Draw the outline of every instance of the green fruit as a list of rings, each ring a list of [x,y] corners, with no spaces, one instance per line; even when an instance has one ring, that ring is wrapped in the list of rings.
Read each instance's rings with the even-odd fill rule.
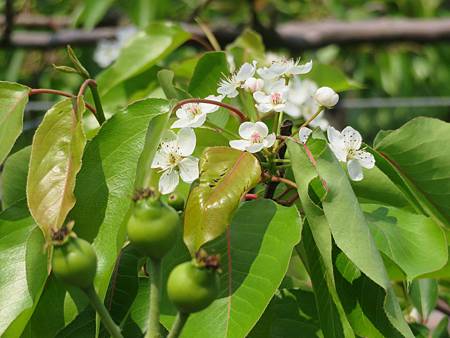
[[[54,247],[52,262],[52,270],[55,275],[66,283],[82,288],[86,288],[92,284],[94,280],[96,272],[97,260],[96,254],[90,243],[80,238],[69,237],[66,243]]]
[[[139,200],[135,206],[127,226],[128,237],[132,245],[136,247],[143,255],[156,259],[160,259],[172,248],[176,241],[179,229],[179,217],[176,211],[172,208],[158,201],[146,200]]]
[[[176,211],[180,211],[184,210],[184,206],[185,202],[183,197],[175,193],[171,193],[173,194],[170,194],[167,200],[169,206],[173,207]]]
[[[191,313],[200,311],[209,306],[216,298],[219,292],[219,277],[216,271],[209,269],[196,266],[193,262],[189,261],[176,266],[171,272],[168,279],[167,290],[169,298],[179,311],[185,313]]]

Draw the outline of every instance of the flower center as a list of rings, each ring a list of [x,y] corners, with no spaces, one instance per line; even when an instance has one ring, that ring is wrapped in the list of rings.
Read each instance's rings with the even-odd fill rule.
[[[187,109],[188,113],[189,113],[194,117],[198,115],[202,114],[202,112],[199,105],[197,104],[191,104]]]
[[[351,159],[355,158],[356,154],[356,150],[354,149],[348,149],[347,154],[347,161],[351,160]]]
[[[251,143],[260,143],[262,142],[262,138],[260,134],[257,132],[255,132],[251,134],[250,139]]]
[[[283,103],[283,99],[281,93],[276,92],[271,94],[271,98],[272,104],[277,105],[277,104],[281,104]]]
[[[181,160],[183,158],[179,155],[175,153],[169,153],[168,158],[168,163],[169,163],[171,167],[176,167]]]

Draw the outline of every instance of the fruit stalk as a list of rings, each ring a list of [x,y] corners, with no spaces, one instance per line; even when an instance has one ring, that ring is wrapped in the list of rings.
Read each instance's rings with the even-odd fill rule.
[[[100,317],[101,320],[104,325],[113,338],[124,338],[119,327],[113,320],[110,315],[108,311],[105,307],[103,303],[99,298],[97,294],[93,285],[92,285],[84,289],[83,290],[88,297],[92,306],[96,311]]]
[[[152,258],[150,260],[151,264],[150,291],[149,309],[148,328],[145,338],[158,338],[162,337],[160,333],[160,325],[159,320],[160,316],[159,301],[160,297],[161,275],[161,260]]]
[[[189,316],[189,314],[188,313],[178,312],[174,323],[167,338],[178,338]]]

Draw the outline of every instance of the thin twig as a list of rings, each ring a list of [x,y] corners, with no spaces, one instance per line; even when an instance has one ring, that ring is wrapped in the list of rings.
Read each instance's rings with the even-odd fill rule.
[[[280,205],[291,206],[299,197],[299,196],[297,192],[295,194],[286,200],[282,200],[276,199],[277,203],[282,204]]]
[[[285,184],[294,188],[297,189],[297,187],[296,183],[288,179],[281,177],[271,175],[267,173],[263,173],[263,177],[270,180],[272,182],[278,182],[285,183]]]
[[[221,102],[207,99],[191,98],[192,99],[187,99],[179,101],[173,108],[173,111],[176,111],[184,105],[186,104],[193,103],[203,103],[215,105],[225,108],[230,111],[233,115],[239,118],[240,122],[243,122],[247,120],[246,116],[237,108],[231,105]]]
[[[88,86],[92,85],[92,84],[96,86],[96,81],[92,79],[86,79],[82,84],[80,87],[79,91],[77,96],[79,97],[84,96],[84,94]]]
[[[77,97],[73,94],[58,90],[52,89],[41,88],[37,89],[31,89],[29,96],[40,94],[50,94],[62,96],[70,98],[75,98]],[[96,110],[94,107],[87,103],[85,103],[86,108],[87,108],[94,114],[96,114]]]

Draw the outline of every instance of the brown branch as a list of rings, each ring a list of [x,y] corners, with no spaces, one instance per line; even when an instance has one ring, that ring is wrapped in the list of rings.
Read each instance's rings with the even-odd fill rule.
[[[55,17],[57,16],[49,17],[44,15],[40,15],[24,13],[22,14],[17,14],[14,20],[14,24],[16,27],[37,28],[48,28],[54,30],[70,26],[73,20],[72,18],[68,17]],[[0,26],[5,25],[6,18],[4,16],[0,16]]]
[[[280,38],[269,41],[271,49],[282,46],[293,51],[316,48],[331,44],[341,45],[363,43],[377,43],[405,41],[424,43],[436,41],[450,40],[450,19],[446,18],[432,19],[416,19],[381,18],[369,20],[346,22],[342,21],[290,22],[279,25],[275,32]],[[11,46],[26,48],[55,48],[64,46],[68,44],[75,45],[95,44],[98,40],[116,38],[117,27],[100,27],[91,31],[79,30],[62,30],[54,33],[42,32],[14,32],[11,36]],[[232,42],[241,32],[241,30],[231,25],[213,26],[212,31],[222,45]],[[205,35],[197,25],[183,24],[184,29],[204,39]]]
[[[228,110],[242,122],[246,121],[247,119],[245,115],[237,108],[231,105],[222,102],[206,99],[193,98],[189,99],[185,99],[180,101],[174,106],[172,110],[176,111],[184,105],[186,104],[193,103],[203,103],[210,104],[222,107],[227,109]]]
[[[270,180],[271,182],[275,182],[284,183],[289,186],[293,187],[293,188],[297,189],[297,187],[296,183],[288,179],[282,177],[274,176],[271,175],[267,173],[263,173],[262,176],[266,179]]]
[[[41,94],[50,94],[62,96],[72,98],[76,98],[76,96],[70,93],[68,93],[63,91],[52,89],[45,89],[42,88],[38,89],[31,89],[29,96]],[[94,107],[87,103],[85,103],[86,108],[87,108],[94,114],[96,114],[96,111]]]

